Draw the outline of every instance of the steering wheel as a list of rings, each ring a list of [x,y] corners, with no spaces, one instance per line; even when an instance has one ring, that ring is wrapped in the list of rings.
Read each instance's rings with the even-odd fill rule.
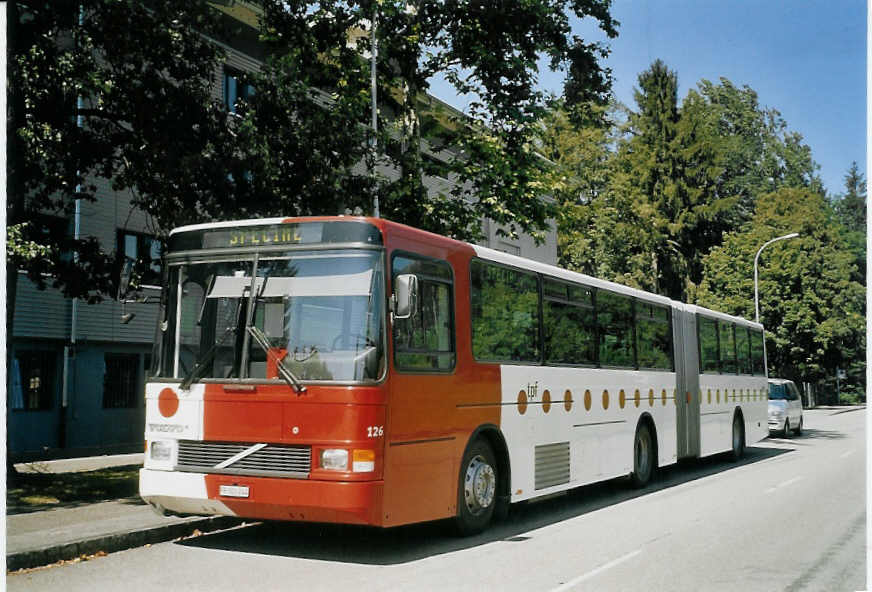
[[[360,345],[371,346],[375,345],[370,339],[363,335],[356,333],[340,333],[332,342],[331,347],[331,351],[336,350],[338,343],[345,340],[345,338],[351,338],[351,342],[358,350]]]

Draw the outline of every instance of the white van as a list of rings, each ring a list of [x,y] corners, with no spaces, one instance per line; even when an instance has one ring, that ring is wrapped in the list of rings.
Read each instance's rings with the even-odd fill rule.
[[[769,378],[768,425],[770,433],[778,431],[782,431],[785,438],[789,436],[791,429],[796,436],[802,434],[803,420],[803,410],[801,396],[795,384],[791,380]]]

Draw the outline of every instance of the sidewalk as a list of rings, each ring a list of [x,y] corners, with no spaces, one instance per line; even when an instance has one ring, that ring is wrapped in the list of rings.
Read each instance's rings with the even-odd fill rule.
[[[240,519],[231,517],[164,517],[159,515],[137,497],[16,514],[7,515],[6,565],[8,571],[45,565],[59,561],[102,552],[108,553],[139,546],[167,541],[192,534],[196,531],[207,532],[231,527],[240,524]],[[107,467],[130,466],[132,455],[141,464],[142,454],[95,457],[36,463],[26,463],[37,467],[15,466],[20,471],[50,472],[55,473],[94,470]]]

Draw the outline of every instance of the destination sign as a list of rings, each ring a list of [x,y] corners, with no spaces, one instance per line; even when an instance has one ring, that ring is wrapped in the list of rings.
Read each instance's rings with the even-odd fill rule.
[[[323,230],[323,223],[301,224],[278,224],[266,226],[250,226],[204,231],[202,244],[203,248],[217,248],[255,246],[266,246],[280,244],[310,244],[322,242]]]
[[[333,221],[270,224],[262,225],[229,226],[220,228],[198,230],[172,234],[170,241],[170,251],[209,249],[260,248],[283,245],[291,246],[300,245],[312,245],[328,243],[351,243],[382,244],[381,232],[374,226],[366,222],[337,220]]]

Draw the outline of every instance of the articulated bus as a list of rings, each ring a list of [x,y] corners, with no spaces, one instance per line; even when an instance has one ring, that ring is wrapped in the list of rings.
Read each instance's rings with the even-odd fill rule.
[[[621,476],[643,487],[656,469],[683,459],[725,453],[735,457],[767,435],[767,383],[763,327],[753,322],[380,219],[349,217],[314,217],[213,223],[177,228],[170,235],[152,375],[146,386],[145,463],[140,475],[140,495],[162,513],[240,516],[253,519],[350,523],[384,527],[449,518],[466,534],[482,530],[495,515],[504,515],[510,504]]]

